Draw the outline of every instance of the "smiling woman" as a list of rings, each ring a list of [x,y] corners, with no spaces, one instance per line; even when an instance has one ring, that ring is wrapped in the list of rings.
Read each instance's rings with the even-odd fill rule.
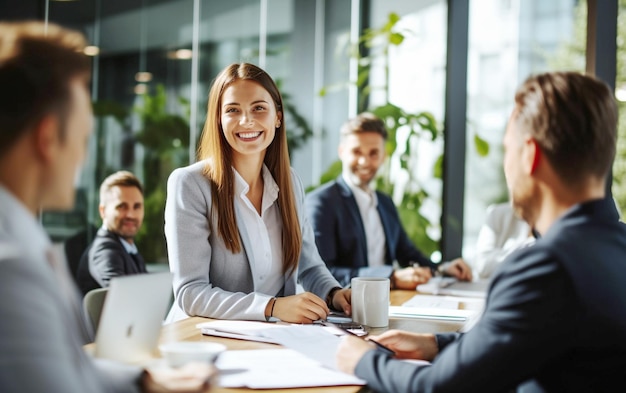
[[[237,80],[224,91],[222,98],[221,117],[222,131],[228,143],[233,150],[235,166],[246,156],[255,158],[259,164],[263,161],[266,149],[274,139],[276,132],[281,123],[282,112],[278,112],[268,91],[257,83],[249,80]],[[260,210],[259,201],[252,201],[256,208]],[[243,170],[241,163],[238,168]]]
[[[299,178],[290,167],[281,95],[271,77],[259,67],[246,63],[229,65],[217,77],[209,93],[207,117],[200,143],[198,163],[174,171],[169,178],[165,215],[165,229],[170,265],[174,275],[174,289],[176,300],[169,318],[175,320],[190,315],[227,319],[264,320],[274,317],[288,322],[307,323],[326,318],[331,308],[350,314],[350,290],[341,288],[325,266],[318,253],[311,228],[303,216],[304,190]],[[296,295],[297,280],[307,292]]]

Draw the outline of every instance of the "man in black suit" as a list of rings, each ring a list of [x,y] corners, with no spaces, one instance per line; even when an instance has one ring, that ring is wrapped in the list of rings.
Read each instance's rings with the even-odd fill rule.
[[[364,379],[377,392],[458,391],[499,392],[515,390],[526,392],[597,392],[624,391],[626,376],[623,369],[626,359],[626,227],[620,220],[612,199],[605,195],[606,182],[616,151],[617,110],[613,92],[606,84],[592,77],[577,73],[547,73],[528,78],[515,95],[516,104],[509,121],[504,139],[504,171],[515,212],[542,236],[532,245],[515,251],[503,263],[492,279],[482,317],[467,333],[425,334],[390,331],[374,338],[396,351],[397,357],[429,360],[431,365],[418,365],[390,358],[364,341],[348,338],[341,343],[337,353],[339,367]]]
[[[100,188],[100,199],[99,210],[103,223],[90,247],[83,253],[77,272],[77,280],[79,287],[84,294],[95,288],[108,287],[111,278],[118,276],[142,273],[147,273],[145,263],[136,246],[134,239],[142,224],[144,213],[143,189],[140,181],[131,173],[127,171],[118,171],[105,179]]]
[[[336,180],[322,186],[308,194],[305,201],[307,214],[315,232],[316,242],[320,255],[335,277],[343,285],[347,285],[354,276],[384,276],[390,278],[392,288],[405,289],[415,289],[417,285],[428,281],[436,269],[463,280],[472,280],[471,268],[460,258],[438,266],[416,248],[403,229],[397,210],[391,198],[383,193],[372,189],[370,185],[385,159],[385,143],[387,132],[384,122],[371,113],[362,113],[346,122],[341,129],[341,140],[338,151],[342,164],[342,174]],[[402,269],[394,270],[392,265],[395,260]]]

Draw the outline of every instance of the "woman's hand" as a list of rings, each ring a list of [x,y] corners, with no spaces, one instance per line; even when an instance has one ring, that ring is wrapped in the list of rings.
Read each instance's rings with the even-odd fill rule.
[[[333,308],[337,310],[341,310],[347,315],[351,315],[351,289],[344,289],[336,290],[333,295],[332,302]]]
[[[273,311],[272,316],[277,318],[284,322],[309,324],[317,320],[326,319],[329,310],[324,300],[310,292],[305,292],[300,294],[284,297],[276,298]]]

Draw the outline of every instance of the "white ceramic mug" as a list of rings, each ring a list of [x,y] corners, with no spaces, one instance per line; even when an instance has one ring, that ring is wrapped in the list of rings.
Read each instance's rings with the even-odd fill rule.
[[[365,277],[356,277],[351,279],[352,296],[351,294],[352,317],[353,321],[369,327],[377,328],[388,326],[389,317],[390,289],[390,282],[388,278]]]

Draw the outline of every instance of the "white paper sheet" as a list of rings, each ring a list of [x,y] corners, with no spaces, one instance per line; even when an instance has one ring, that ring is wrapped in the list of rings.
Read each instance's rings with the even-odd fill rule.
[[[468,310],[474,310],[479,311],[484,308],[485,298],[475,297],[447,296],[443,295],[433,295],[417,294],[402,304],[402,306],[409,307],[438,308],[449,308],[456,309],[460,308]]]
[[[403,306],[408,307],[435,308],[458,309],[460,302],[453,297],[445,296],[423,295],[416,295],[404,303],[403,302]]]
[[[261,333],[264,336],[273,339],[286,347],[294,350],[318,362],[318,363],[331,369],[337,369],[336,364],[335,357],[340,340],[338,336],[321,326],[309,325],[292,325],[285,329],[275,330],[267,330]]]
[[[219,331],[234,333],[242,335],[259,335],[257,332],[270,329],[279,329],[290,325],[270,322],[251,321],[239,320],[214,320],[212,321],[200,323],[195,326],[198,328],[207,328]]]
[[[210,329],[212,328],[203,327],[200,332],[204,335],[218,337],[229,338],[242,340],[260,342],[274,344],[280,344],[275,340],[260,336],[228,332],[216,330]]]
[[[430,293],[436,295],[444,295],[455,296],[474,297],[485,298],[489,281],[483,280],[472,282],[468,282],[456,281],[447,277],[435,277],[425,284],[417,285],[417,291],[425,293]]]
[[[255,389],[268,389],[325,386],[364,385],[365,382],[351,375],[336,371],[323,366],[318,362],[294,350],[288,349],[260,349],[251,350],[227,351],[221,354],[216,363],[217,368],[221,371],[218,381],[219,387],[230,388],[245,387]]]

